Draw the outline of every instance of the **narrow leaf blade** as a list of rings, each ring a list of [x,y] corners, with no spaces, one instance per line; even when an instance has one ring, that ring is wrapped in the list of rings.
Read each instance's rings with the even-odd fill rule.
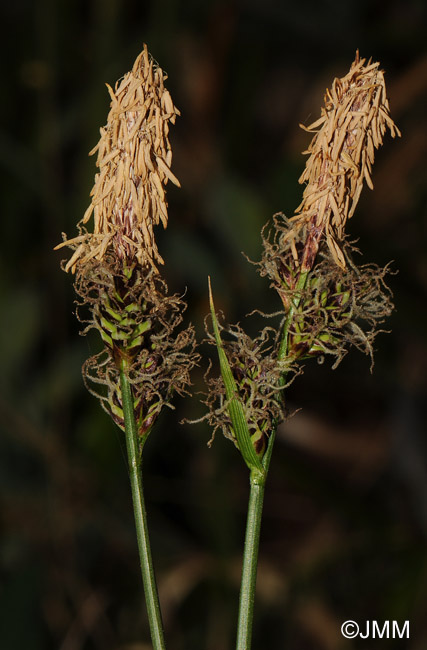
[[[239,448],[246,463],[251,470],[257,470],[264,475],[264,468],[255,450],[250,437],[248,426],[246,421],[242,404],[238,397],[237,387],[223,346],[215,311],[211,287],[210,278],[208,279],[209,291],[210,309],[211,313],[214,333],[219,359],[222,377],[224,382],[227,400],[229,401],[228,409]]]

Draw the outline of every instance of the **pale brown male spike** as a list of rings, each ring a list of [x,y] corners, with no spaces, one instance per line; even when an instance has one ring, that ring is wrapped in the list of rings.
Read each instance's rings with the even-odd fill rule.
[[[171,170],[172,153],[168,137],[169,122],[174,123],[176,116],[180,114],[164,84],[166,76],[150,57],[145,44],[144,48],[134,63],[132,70],[116,83],[114,90],[107,84],[111,102],[106,126],[100,129],[101,138],[90,154],[98,153],[96,165],[99,169],[91,193],[91,202],[79,224],[80,235],[64,241],[55,248],[70,246],[75,249],[64,270],[74,272],[92,259],[102,260],[107,250],[112,250],[116,257],[130,263],[135,260],[143,266],[154,267],[163,261],[158,251],[152,228],[161,222],[166,228],[168,219],[167,205],[164,186],[170,180],[179,187],[179,182]],[[93,215],[94,222],[93,233],[87,232],[85,226]]]
[[[359,58],[358,51],[349,71],[343,78],[334,80],[331,89],[326,91],[320,118],[308,127],[300,126],[307,131],[316,133],[305,153],[310,154],[299,182],[307,184],[303,194],[303,200],[290,220],[292,228],[284,235],[283,240],[290,239],[294,257],[303,272],[312,268],[319,246],[320,239],[324,236],[328,247],[336,264],[344,269],[346,265],[345,259],[340,243],[345,237],[344,228],[347,220],[353,215],[365,181],[372,190],[371,174],[375,149],[380,148],[387,128],[393,137],[401,135],[390,116],[383,73],[379,68],[379,64]],[[302,255],[298,256],[294,242],[303,227],[307,230]]]

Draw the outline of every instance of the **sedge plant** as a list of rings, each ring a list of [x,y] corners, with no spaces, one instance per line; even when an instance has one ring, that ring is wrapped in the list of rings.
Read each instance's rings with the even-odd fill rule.
[[[79,234],[70,240],[63,234],[64,241],[57,248],[67,246],[74,250],[64,269],[74,274],[74,284],[78,297],[78,317],[84,325],[83,335],[94,328],[100,333],[102,350],[87,360],[82,369],[86,385],[125,434],[136,531],[143,583],[153,648],[162,650],[165,646],[160,607],[150,548],[142,479],[142,455],[144,446],[163,407],[172,407],[171,400],[175,393],[185,394],[190,383],[189,372],[197,362],[193,326],[181,327],[186,304],[179,295],[169,295],[167,286],[158,269],[163,262],[154,238],[154,227],[160,223],[167,227],[168,215],[165,188],[168,180],[179,186],[179,182],[171,171],[172,153],[168,136],[170,126],[179,114],[164,83],[166,76],[150,57],[146,45],[131,69],[113,88],[107,85],[111,100],[106,126],[101,128],[99,142],[90,154],[97,152],[97,172],[91,195],[91,202],[78,226]],[[86,228],[93,216],[93,231]]]
[[[207,326],[208,339],[217,349],[221,376],[207,376],[208,391],[205,400],[209,412],[204,416],[216,432],[219,428],[234,443],[249,468],[250,489],[242,572],[236,650],[250,650],[251,646],[258,554],[264,492],[277,427],[286,417],[285,389],[291,380],[302,371],[301,362],[306,359],[331,357],[335,368],[352,345],[373,358],[373,343],[379,326],[392,310],[391,293],[384,280],[390,269],[371,264],[357,265],[356,258],[358,252],[348,239],[345,230],[346,222],[354,214],[363,186],[373,187],[371,176],[375,152],[382,143],[384,134],[389,131],[393,137],[400,134],[390,116],[383,74],[377,63],[360,58],[358,53],[349,71],[343,78],[334,80],[330,90],[326,91],[321,117],[304,130],[315,134],[306,152],[308,158],[299,182],[305,184],[302,202],[290,220],[281,214],[274,215],[272,224],[264,228],[262,234],[264,254],[257,269],[276,291],[281,302],[281,319],[277,327],[267,326],[255,339],[248,336],[240,325],[221,325],[216,314],[209,281],[211,327]]]
[[[393,309],[390,291],[385,281],[390,268],[356,263],[358,252],[346,235],[345,226],[354,213],[365,182],[372,189],[371,173],[376,151],[388,130],[393,137],[400,134],[390,116],[383,74],[378,64],[359,57],[358,53],[347,74],[327,89],[320,118],[304,130],[315,134],[306,152],[308,158],[300,182],[305,184],[302,201],[290,220],[280,213],[262,230],[263,256],[256,266],[278,295],[280,307],[276,326],[267,325],[254,339],[239,325],[224,325],[216,313],[209,280],[210,319],[206,320],[208,341],[216,347],[220,369],[218,377],[207,371],[206,416],[214,435],[218,429],[235,444],[249,469],[250,487],[237,628],[237,650],[251,650],[258,553],[265,486],[277,428],[287,417],[285,394],[287,386],[302,370],[302,360],[331,357],[335,368],[352,345],[373,358],[373,344],[380,325]],[[142,451],[163,407],[171,407],[174,394],[188,394],[191,369],[198,363],[193,326],[182,326],[186,305],[181,296],[171,295],[158,268],[163,262],[154,237],[154,227],[169,220],[164,186],[170,181],[179,186],[179,182],[171,170],[172,154],[168,136],[170,126],[179,114],[164,84],[166,77],[144,48],[131,70],[113,88],[107,85],[111,100],[110,111],[97,146],[90,153],[97,153],[97,172],[89,206],[78,226],[78,235],[56,246],[72,248],[72,255],[62,266],[73,274],[78,301],[77,315],[83,324],[83,335],[94,329],[100,334],[102,349],[83,364],[84,382],[125,435],[139,555],[153,649],[164,650],[165,642],[150,547],[142,478]]]

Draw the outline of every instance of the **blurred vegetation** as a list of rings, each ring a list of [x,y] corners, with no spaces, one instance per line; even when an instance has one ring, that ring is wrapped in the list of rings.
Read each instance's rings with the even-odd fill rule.
[[[62,252],[51,252],[64,230],[71,236],[87,205],[96,165],[88,155],[106,118],[109,101],[104,82],[114,83],[132,64],[144,43],[169,76],[168,87],[182,115],[173,129],[174,169],[183,189],[169,189],[170,228],[158,238],[171,291],[187,291],[190,317],[203,339],[203,319],[208,310],[206,277],[212,275],[216,303],[233,323],[253,309],[278,310],[278,300],[240,253],[259,259],[261,226],[278,210],[290,216],[300,201],[299,177],[309,136],[297,127],[318,117],[325,87],[348,70],[356,49],[385,68],[392,115],[402,132],[401,141],[387,140],[374,167],[375,192],[366,190],[350,228],[367,260],[383,264],[392,259],[399,273],[391,278],[396,307],[388,335],[378,337],[375,372],[369,375],[369,359],[351,352],[337,370],[311,363],[288,391],[291,410],[302,409],[280,430],[269,477],[260,552],[254,649],[327,650],[371,648],[423,650],[427,641],[427,445],[425,424],[427,341],[427,164],[427,52],[425,41],[427,6],[423,0],[281,3],[270,0],[178,2],[16,0],[2,5],[2,76],[4,92],[0,145],[3,207],[0,270],[1,309],[0,476],[0,646],[6,650],[143,650],[149,647],[122,436],[81,383],[80,367],[94,343],[78,336],[71,278],[58,270]],[[209,428],[177,424],[203,413],[196,399],[176,401],[176,411],[165,413],[145,449],[145,487],[167,639],[174,650],[228,650],[233,647],[248,483],[246,468],[231,444],[219,437],[208,451]],[[410,640],[345,641],[340,634],[341,623],[347,619],[410,622]],[[203,366],[194,375],[195,392],[203,387]],[[258,328],[257,316],[249,318],[249,328]]]

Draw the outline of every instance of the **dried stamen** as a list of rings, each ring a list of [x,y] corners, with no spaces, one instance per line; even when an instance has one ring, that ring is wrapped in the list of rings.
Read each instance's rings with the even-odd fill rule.
[[[110,109],[106,126],[100,129],[101,138],[89,155],[98,152],[97,161],[98,171],[91,194],[92,200],[79,225],[80,235],[65,241],[56,247],[69,246],[76,250],[65,266],[65,270],[75,272],[78,264],[84,265],[94,258],[99,261],[103,259],[107,249],[111,249],[118,259],[132,262],[135,258],[140,264],[154,267],[163,261],[158,251],[152,228],[160,223],[167,227],[168,213],[164,187],[169,180],[179,186],[179,182],[171,170],[172,153],[168,137],[169,122],[174,123],[179,112],[173,104],[170,94],[164,86],[165,75],[149,56],[146,45],[137,59],[131,71],[116,83],[114,90],[107,85],[111,100]],[[85,226],[93,214],[94,222],[93,233],[87,233]]]
[[[301,257],[294,260],[301,265],[301,271],[307,271],[312,267],[319,247],[320,240],[324,236],[335,263],[344,270],[346,262],[340,243],[344,238],[345,222],[353,215],[365,181],[369,187],[373,188],[371,177],[374,152],[382,143],[385,132],[389,130],[393,138],[400,133],[389,114],[389,104],[387,99],[383,73],[379,68],[379,63],[366,62],[357,55],[349,71],[343,78],[334,80],[331,90],[326,91],[321,117],[308,127],[301,126],[307,131],[316,133],[306,152],[309,156],[299,182],[307,184],[303,195],[303,199],[291,221],[292,229],[283,237],[294,239],[301,229],[305,229],[305,244]]]

